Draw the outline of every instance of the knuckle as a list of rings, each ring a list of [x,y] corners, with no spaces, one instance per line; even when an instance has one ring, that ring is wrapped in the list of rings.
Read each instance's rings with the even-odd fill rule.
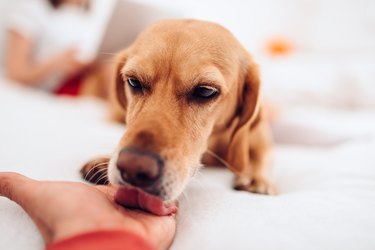
[[[14,191],[14,187],[16,184],[17,180],[18,180],[23,178],[23,176],[17,173],[1,173],[0,176],[0,195],[3,196],[4,196],[12,200],[14,200],[13,191]]]
[[[12,196],[13,185],[10,180],[9,177],[5,177],[0,179],[0,193],[1,195],[6,197],[12,200],[13,197]]]

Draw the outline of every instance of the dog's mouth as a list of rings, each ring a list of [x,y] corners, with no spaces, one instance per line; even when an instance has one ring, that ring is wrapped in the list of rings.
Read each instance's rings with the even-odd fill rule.
[[[124,185],[118,190],[115,196],[115,201],[119,204],[125,207],[139,209],[147,211],[153,214],[161,216],[174,214],[177,213],[178,208],[174,202],[166,202],[156,196],[150,194],[138,188],[128,185]]]

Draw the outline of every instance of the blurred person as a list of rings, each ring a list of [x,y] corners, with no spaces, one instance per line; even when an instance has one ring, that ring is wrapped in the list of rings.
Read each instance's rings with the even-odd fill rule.
[[[89,23],[88,13],[90,4],[89,0],[27,0],[19,5],[10,15],[7,25],[8,42],[8,46],[6,58],[6,73],[9,78],[24,85],[33,87],[57,94],[76,95],[81,93],[85,80],[90,79],[90,72],[99,69],[96,64],[79,59],[79,47],[80,43],[84,38]]]

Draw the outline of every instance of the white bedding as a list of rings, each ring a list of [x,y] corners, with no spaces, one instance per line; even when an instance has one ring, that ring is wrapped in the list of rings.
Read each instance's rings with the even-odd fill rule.
[[[375,248],[375,112],[367,111],[341,112],[316,108],[296,107],[283,115],[281,121],[284,126],[281,132],[290,133],[293,124],[303,128],[307,124],[321,134],[332,135],[338,144],[322,147],[294,145],[277,145],[275,162],[272,173],[272,179],[281,194],[274,197],[264,196],[231,190],[232,174],[225,169],[209,168],[203,170],[190,184],[181,199],[177,235],[172,250],[211,249],[355,249],[367,250]],[[78,171],[81,165],[93,156],[110,154],[124,130],[122,126],[110,123],[106,119],[105,107],[100,103],[87,99],[76,100],[52,97],[5,84],[5,80],[0,78],[0,171],[16,171],[37,179],[62,180],[81,180]],[[41,238],[27,215],[15,204],[4,198],[0,198],[0,249],[43,249],[43,244]]]

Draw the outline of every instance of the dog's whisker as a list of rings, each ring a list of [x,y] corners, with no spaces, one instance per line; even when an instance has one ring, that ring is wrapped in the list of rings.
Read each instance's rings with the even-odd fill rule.
[[[96,175],[96,171],[98,171],[97,166],[98,165],[93,165],[95,166],[91,167],[89,171],[85,174],[84,178],[86,181],[88,177],[89,179],[89,176],[91,180],[91,178],[90,175],[94,176]]]
[[[100,171],[102,172],[98,172],[97,171],[96,176],[98,176],[98,177],[95,183],[94,184],[96,185],[105,178],[108,177],[107,174],[107,172],[105,171]]]
[[[195,180],[195,184],[196,183],[199,185],[200,189],[206,189],[207,187],[202,184],[199,180]],[[201,172],[198,172],[198,175],[202,178],[208,180],[206,179],[211,179],[209,178]]]
[[[239,174],[241,173],[237,170],[225,160],[210,150],[208,149],[207,148],[206,153],[207,153],[215,158],[219,161],[226,167],[232,171],[233,173],[241,175]]]
[[[190,200],[187,193],[184,191],[185,192],[181,192],[183,193],[181,194],[184,200],[186,200],[186,202],[188,206],[189,209],[190,207]]]
[[[106,160],[105,162],[96,163],[95,162],[94,167],[96,167],[108,164],[108,163]]]
[[[99,168],[99,169],[95,166],[93,167],[92,167],[88,173],[87,175],[86,173],[86,177],[85,180],[89,181],[87,182],[92,182],[93,179],[97,177],[97,176],[102,174],[106,174],[106,172],[107,168]],[[90,173],[91,171],[91,174],[88,174]],[[90,179],[87,179],[88,178]]]
[[[89,179],[86,179],[87,182],[92,183],[92,179],[93,180],[95,175],[92,176],[91,175]]]
[[[97,184],[104,180],[108,178],[107,173],[104,173],[95,183],[95,185],[99,185]],[[107,183],[107,181],[104,182]]]
[[[98,163],[99,160],[96,160],[93,165],[87,173],[85,174],[84,178],[86,181],[89,176],[90,175],[94,172],[98,171],[98,172],[103,169],[106,170],[106,168],[104,166],[108,165],[108,162],[100,162]],[[97,174],[93,174],[94,176]]]
[[[205,179],[207,179],[207,177],[200,171],[199,170],[198,175],[204,178]],[[198,182],[198,181],[197,180],[197,182]]]
[[[203,186],[199,181],[199,177],[202,176],[204,178],[206,178],[206,176],[204,176],[204,175],[201,171],[197,171],[194,175],[190,180],[190,182],[195,183],[197,183],[200,187],[204,187]]]
[[[181,198],[182,198],[181,200],[185,202],[182,203],[186,206],[186,208],[187,211],[191,211],[191,205],[190,200],[187,193],[184,190],[181,194]],[[180,201],[180,205],[182,202]]]
[[[102,175],[106,175],[107,174],[106,169],[100,169],[92,175],[92,178],[96,177],[94,178],[101,177]]]
[[[86,180],[91,183],[92,183],[93,180],[97,177],[98,173],[97,172],[93,172],[95,173],[91,175],[90,174],[89,179]]]
[[[85,175],[83,179],[86,180],[88,179],[86,178],[88,178],[90,174],[93,174],[91,173],[96,171],[94,171],[95,169],[95,167],[91,167],[87,173]]]
[[[106,168],[102,168],[100,169],[94,174],[95,176],[101,174],[99,175],[106,174],[107,173],[107,169]]]

